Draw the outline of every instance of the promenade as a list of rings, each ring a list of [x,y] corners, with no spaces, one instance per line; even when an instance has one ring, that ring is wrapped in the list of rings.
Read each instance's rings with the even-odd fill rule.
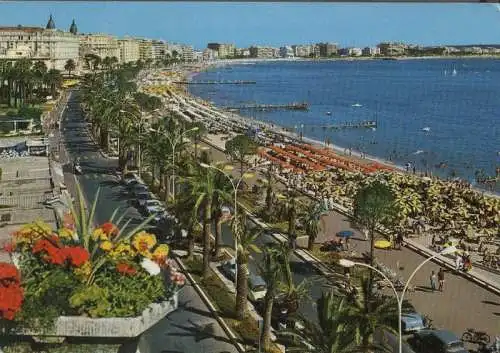
[[[81,160],[83,174],[73,179],[80,184],[84,195],[88,203],[93,201],[96,191],[100,188],[100,196],[96,208],[95,220],[98,225],[108,221],[114,210],[118,208],[134,221],[130,223],[138,225],[144,218],[131,204],[130,196],[120,182],[114,171],[118,165],[116,159],[105,158],[89,134],[76,98],[71,95],[68,107],[64,112],[61,133],[68,154],[67,159],[72,160],[78,156]],[[221,352],[230,353],[238,352],[191,284],[187,283],[181,290],[179,294],[179,308],[143,334],[139,343],[140,353],[175,353],[196,352],[217,353]],[[123,352],[129,353],[124,346]]]
[[[432,293],[430,289],[429,277],[432,270],[437,271],[441,265],[431,262],[423,267],[414,278],[412,284],[418,288],[414,293],[408,293],[407,297],[420,313],[429,315],[438,327],[449,329],[459,335],[470,327],[483,330],[494,336],[500,332],[500,296],[471,281],[462,275],[446,269],[445,289],[443,293]],[[426,257],[406,247],[401,250],[376,250],[376,256],[384,264],[399,272],[406,281],[409,275]],[[342,230],[351,230],[356,234],[351,243],[353,250],[360,254],[369,251],[369,243],[359,231],[351,227],[348,217],[339,212],[331,211],[324,219],[325,228],[316,241],[320,243]],[[230,162],[227,156],[223,151],[225,142],[220,135],[208,135],[207,141],[210,148],[209,152],[213,160]],[[485,271],[474,269],[473,274],[477,272],[493,285],[500,289],[500,283],[497,276]],[[286,187],[279,183],[279,187],[283,193]],[[246,180],[251,186],[253,180]],[[320,288],[315,288],[315,292],[320,292]],[[384,238],[379,233],[377,237]],[[317,286],[322,287],[323,283]]]

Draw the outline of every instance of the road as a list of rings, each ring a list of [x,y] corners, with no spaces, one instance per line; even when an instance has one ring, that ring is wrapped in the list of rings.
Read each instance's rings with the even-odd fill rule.
[[[81,113],[74,95],[72,95],[63,116],[61,127],[62,137],[68,152],[68,157],[72,160],[79,156],[84,174],[77,177],[89,206],[94,198],[96,191],[100,189],[99,201],[96,208],[96,223],[101,224],[109,220],[114,210],[119,208],[133,218],[136,225],[144,218],[129,204],[129,198],[114,172],[117,165],[115,160],[107,159],[103,157],[89,135]],[[141,353],[182,353],[186,352],[213,353],[237,353],[236,349],[231,343],[218,323],[192,287],[188,284],[179,292],[179,308],[149,330],[144,333],[140,341]]]
[[[460,336],[467,328],[471,327],[485,331],[492,337],[500,334],[500,297],[458,274],[447,272],[445,278],[445,289],[443,293],[433,293],[428,290],[429,285],[429,277],[432,270],[438,272],[439,266],[435,263],[431,262],[418,271],[411,283],[417,287],[417,291],[407,294],[405,298],[409,299],[419,313],[430,315],[437,327],[450,330]],[[378,260],[395,270],[401,267],[400,274],[406,280],[414,269],[425,260],[423,256],[407,248],[400,250],[376,250],[375,254]],[[351,227],[348,217],[332,210],[324,220],[325,228],[316,241],[321,242],[325,240],[327,235],[331,235],[343,230],[352,230],[355,235],[351,242],[351,246],[359,255],[369,250],[369,243],[359,231]],[[311,278],[309,265],[293,255],[292,260],[295,284],[300,283],[303,278]],[[311,288],[311,294],[312,300],[319,297],[324,286],[324,281],[314,281]],[[309,303],[305,302],[299,311],[308,317],[315,318],[314,306]],[[226,156],[221,152],[212,148],[210,153],[213,160],[227,160]],[[223,239],[225,244],[232,245],[233,241],[227,229]],[[261,244],[268,241],[270,235],[265,235],[260,242]],[[259,255],[255,255],[254,263],[259,263],[260,259]],[[255,269],[255,265],[251,265],[251,269]],[[390,291],[387,295],[393,295]],[[379,233],[378,237],[383,238]]]

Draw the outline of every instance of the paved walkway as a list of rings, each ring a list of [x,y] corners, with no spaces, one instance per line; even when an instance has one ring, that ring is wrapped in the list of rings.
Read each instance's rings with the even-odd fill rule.
[[[439,265],[431,262],[423,267],[413,279],[413,285],[420,287],[415,293],[408,293],[407,297],[420,313],[430,315],[437,326],[451,330],[460,335],[466,328],[473,327],[487,332],[492,336],[500,334],[500,297],[468,279],[460,275],[447,271],[445,283],[445,291],[441,293],[432,293],[428,291],[430,271],[439,269]],[[404,279],[408,278],[409,274],[423,261],[427,258],[414,251],[407,248],[400,250],[375,250],[378,260],[396,270],[398,264],[404,269],[400,271]],[[332,211],[324,219],[325,228],[323,234],[334,234],[342,230],[350,229],[356,233],[351,245],[359,254],[369,251],[369,242],[363,240],[364,236],[358,231],[351,227],[348,217],[338,212]],[[210,154],[214,160],[227,160],[226,155],[220,151],[212,148]],[[217,147],[223,144],[219,138]],[[318,242],[324,241],[324,236],[319,238]]]

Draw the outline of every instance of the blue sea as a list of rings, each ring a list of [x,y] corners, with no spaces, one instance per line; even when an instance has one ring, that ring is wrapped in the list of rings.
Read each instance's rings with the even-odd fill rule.
[[[419,170],[428,170],[443,177],[456,176],[473,182],[475,170],[482,169],[489,175],[495,175],[495,171],[500,165],[500,60],[488,59],[463,59],[449,60],[433,59],[427,60],[300,61],[266,62],[243,65],[239,64],[215,68],[197,75],[193,80],[253,80],[257,84],[243,85],[189,85],[190,92],[220,106],[231,106],[254,103],[261,104],[282,104],[305,101],[309,104],[309,111],[242,111],[242,115],[287,127],[322,142],[327,138],[335,145],[359,151],[401,165],[412,163]],[[375,119],[378,124],[377,129],[350,129],[334,130],[324,127],[340,123]]]

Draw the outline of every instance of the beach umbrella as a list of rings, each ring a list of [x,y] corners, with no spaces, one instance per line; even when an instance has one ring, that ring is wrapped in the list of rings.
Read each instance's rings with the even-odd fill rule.
[[[386,249],[391,248],[392,244],[390,241],[386,240],[379,240],[374,243],[374,247],[380,249]]]
[[[347,230],[344,230],[339,232],[335,235],[342,238],[349,238],[353,236],[355,234],[351,231]]]

